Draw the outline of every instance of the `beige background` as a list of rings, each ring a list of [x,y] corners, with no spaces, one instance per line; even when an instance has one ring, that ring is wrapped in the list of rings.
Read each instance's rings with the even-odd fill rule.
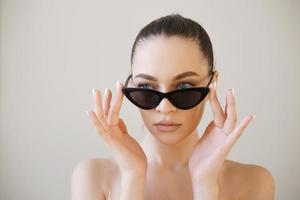
[[[30,1],[14,0],[1,0],[1,14],[0,123],[0,200],[37,200],[70,199],[70,178],[73,167],[82,160],[97,157],[107,157],[109,153],[102,140],[83,111],[93,108],[92,87],[103,89],[110,86],[115,93],[115,82],[120,79],[123,83],[129,71],[130,52],[133,42],[139,30],[151,20],[164,15],[176,12],[199,22],[209,32],[215,51],[216,63],[220,72],[219,95],[224,106],[225,92],[228,88],[235,87],[239,120],[251,111],[256,115],[256,119],[245,132],[231,152],[229,158],[242,162],[263,165],[271,171],[276,181],[276,199],[292,200],[300,199],[299,185],[300,173],[299,146],[300,132],[299,122],[300,48],[299,40],[300,32],[300,1],[264,1],[260,0],[250,1],[162,1],[158,0],[148,1],[104,1],[94,0],[87,1],[55,0],[51,1],[41,0]],[[138,140],[142,137],[141,120],[136,108],[125,99],[121,113],[132,135]],[[199,131],[203,130],[211,119],[211,111],[208,103],[204,118],[199,127]]]

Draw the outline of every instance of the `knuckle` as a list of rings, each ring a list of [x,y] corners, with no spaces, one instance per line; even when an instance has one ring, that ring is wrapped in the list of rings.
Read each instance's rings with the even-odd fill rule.
[[[118,113],[116,107],[115,107],[111,110],[111,114],[114,115]]]
[[[101,116],[98,116],[100,120],[105,121],[106,119],[103,115],[99,115]]]
[[[111,109],[109,114],[111,118],[115,118],[115,116],[118,116],[118,111],[114,108],[115,109]]]

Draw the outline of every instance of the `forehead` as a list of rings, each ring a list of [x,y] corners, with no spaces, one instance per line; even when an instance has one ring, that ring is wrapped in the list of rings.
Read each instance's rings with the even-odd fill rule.
[[[168,37],[160,35],[149,38],[143,41],[136,47],[132,69],[133,76],[141,73],[150,75],[156,77],[160,81],[169,81],[178,74],[188,71],[192,71],[197,73],[201,76],[205,76],[208,74],[209,68],[207,61],[203,56],[197,43],[193,40],[175,36]]]

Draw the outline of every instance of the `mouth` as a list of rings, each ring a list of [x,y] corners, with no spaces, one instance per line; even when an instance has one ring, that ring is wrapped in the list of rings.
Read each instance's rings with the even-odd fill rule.
[[[180,127],[182,124],[177,123],[170,121],[160,121],[154,124],[154,125],[158,131],[163,132],[171,132],[175,131],[180,128]]]

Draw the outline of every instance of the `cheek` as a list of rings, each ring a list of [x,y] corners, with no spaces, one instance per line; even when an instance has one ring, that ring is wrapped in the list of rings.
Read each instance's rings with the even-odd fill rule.
[[[158,119],[153,119],[154,114],[152,113],[150,112],[152,111],[147,111],[140,109],[139,110],[140,114],[145,125],[146,124],[154,123],[156,122],[154,121]]]
[[[183,114],[182,115],[181,119],[183,119],[183,123],[185,123],[185,129],[187,129],[187,131],[192,131],[197,128],[202,118],[204,111],[204,105],[206,104],[201,104],[199,105],[193,109],[190,110]]]
[[[196,111],[195,111],[188,113],[185,115],[183,115],[181,119],[182,119],[182,123],[184,124],[184,128],[188,131],[186,132],[191,132],[196,128],[197,128],[199,122],[201,118],[201,114],[202,115],[198,110]]]

